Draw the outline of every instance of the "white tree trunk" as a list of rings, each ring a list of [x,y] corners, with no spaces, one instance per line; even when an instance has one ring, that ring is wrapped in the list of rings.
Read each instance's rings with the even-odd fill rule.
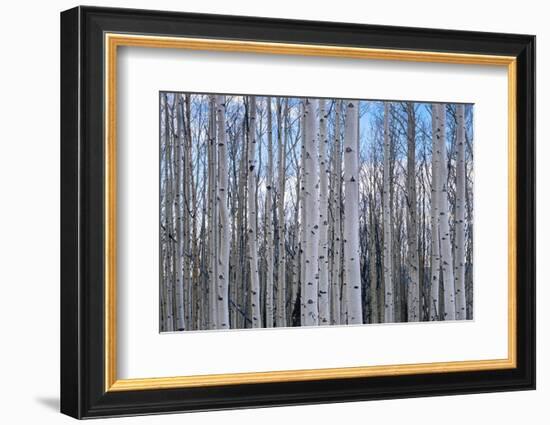
[[[246,194],[248,172],[247,151],[248,150],[246,124],[246,121],[243,117],[243,123],[239,138],[240,150],[239,169],[237,178],[238,184],[237,195],[238,199],[237,222],[237,226],[239,237],[236,243],[238,247],[239,256],[235,279],[236,291],[235,308],[240,314],[237,315],[237,322],[235,327],[242,328],[246,327],[246,312],[248,307],[245,303],[245,296],[244,292],[248,278],[247,268],[248,256],[248,248],[246,244],[247,222],[247,210],[246,206],[248,201]]]
[[[408,232],[408,256],[407,309],[407,318],[408,322],[416,322],[420,320],[419,274],[418,244],[417,229],[417,202],[416,179],[416,128],[416,123],[413,103],[407,102],[407,137],[408,141],[407,162],[408,220],[407,218]]]
[[[373,192],[374,194],[376,191],[376,186],[373,180],[370,194],[369,195],[369,217],[370,235],[368,247],[369,251],[368,255],[369,267],[370,270],[369,277],[370,307],[371,308],[370,313],[371,323],[379,323],[379,308],[378,299],[377,276],[376,251],[376,232],[374,200]]]
[[[177,131],[176,148],[176,166],[177,170],[176,187],[176,200],[175,204],[176,210],[176,261],[177,267],[175,296],[176,298],[176,330],[180,331],[185,329],[184,300],[184,257],[183,228],[182,224],[183,218],[183,188],[184,176],[183,145],[184,141],[183,114],[183,100],[182,95],[177,95],[177,100],[176,105],[177,109],[176,116]]]
[[[184,264],[183,269],[184,273],[185,289],[184,295],[185,299],[185,323],[186,329],[194,329],[192,317],[196,316],[194,301],[197,295],[195,287],[194,289],[193,270],[193,251],[192,246],[196,243],[196,239],[191,232],[196,230],[193,225],[196,215],[191,218],[189,212],[196,208],[191,198],[194,191],[193,178],[193,164],[192,157],[193,149],[191,133],[191,122],[190,99],[191,95],[187,94],[182,96],[184,112],[184,143],[182,144],[184,152],[184,156],[183,208],[183,248]]]
[[[319,222],[320,226],[318,262],[319,272],[319,324],[324,325],[330,324],[329,285],[328,274],[328,233],[329,229],[328,206],[328,178],[330,172],[327,159],[328,136],[327,123],[328,117],[326,107],[326,103],[324,99],[319,99],[319,162],[320,166],[319,173],[320,188],[319,207]]]
[[[436,152],[439,156],[439,173],[437,183],[437,189],[439,193],[439,212],[438,219],[441,256],[441,269],[443,278],[444,298],[444,309],[443,316],[440,320],[455,320],[455,291],[454,286],[452,253],[449,224],[449,209],[447,187],[447,164],[446,141],[445,128],[446,130],[445,108],[445,104],[438,104],[436,107],[437,114],[436,115],[437,125],[436,134],[437,150]]]
[[[165,150],[164,155],[165,162],[164,167],[165,224],[166,240],[165,254],[164,297],[164,331],[170,332],[174,330],[173,321],[173,297],[171,276],[170,255],[170,251],[172,243],[170,239],[172,218],[172,210],[170,174],[171,160],[169,113],[168,97],[165,93],[163,96],[164,102],[164,117],[165,141],[164,146]]]
[[[278,119],[278,186],[277,193],[278,235],[278,256],[277,279],[277,308],[276,323],[277,327],[282,327],[286,326],[286,260],[285,233],[285,186],[287,130],[286,125],[286,121],[288,113],[288,98],[285,98],[283,117],[281,114],[281,103],[278,103],[277,115]]]
[[[301,326],[306,326],[306,320],[305,316],[306,310],[306,288],[305,277],[306,273],[305,252],[308,236],[306,232],[306,225],[307,217],[305,203],[306,194],[305,193],[305,173],[306,153],[305,155],[307,140],[307,128],[306,117],[307,113],[306,100],[302,100],[301,113],[301,117],[302,133],[300,151],[300,195],[300,248],[299,252],[300,266],[300,320]]]
[[[362,324],[362,307],[359,239],[359,179],[358,156],[358,113],[359,105],[357,101],[346,100],[346,112],[344,142],[344,190],[345,196],[344,245],[345,282],[347,306],[347,324]]]
[[[301,245],[303,220],[301,220],[302,205],[301,194],[302,172],[298,160],[295,161],[297,172],[295,190],[296,202],[294,212],[294,230],[293,234],[294,250],[294,257],[292,263],[292,282],[290,308],[290,323],[293,324],[295,313],[300,313],[298,324],[299,326],[301,323],[301,283]],[[299,308],[298,312],[296,312],[296,304],[298,304]]]
[[[432,108],[432,171],[431,194],[431,206],[430,210],[431,216],[431,267],[430,290],[429,317],[429,321],[436,321],[440,320],[440,275],[441,271],[440,266],[440,254],[439,231],[438,223],[439,217],[439,196],[438,185],[440,162],[440,158],[438,154],[438,145],[436,135],[438,130],[437,105],[433,103]]]
[[[466,320],[466,314],[465,268],[465,201],[466,194],[465,189],[466,185],[465,172],[465,108],[463,104],[459,104],[456,108],[457,122],[456,155],[456,184],[455,239],[455,260],[454,264],[455,274],[455,286],[456,320]]]
[[[389,102],[384,102],[384,155],[383,178],[383,217],[384,239],[383,243],[384,269],[384,285],[385,289],[384,298],[385,309],[384,320],[385,323],[391,323],[395,321],[393,280],[393,263],[392,247],[393,243],[392,236],[391,203],[390,180],[390,170],[391,139],[389,129],[389,124],[390,106]]]
[[[316,115],[318,102],[317,99],[305,99],[306,105],[306,113],[305,117],[306,123],[305,157],[304,182],[305,191],[304,196],[304,205],[306,218],[305,229],[306,238],[305,243],[305,275],[304,318],[306,326],[313,326],[319,324],[318,310],[318,280],[319,218],[319,163],[318,128]]]
[[[267,106],[267,114],[268,156],[266,181],[265,220],[266,248],[266,284],[265,307],[265,327],[269,328],[273,327],[274,311],[273,286],[274,288],[274,248],[273,225],[273,142],[271,96],[266,98]]]
[[[217,317],[217,298],[216,294],[217,290],[218,262],[217,254],[218,244],[218,228],[217,223],[218,219],[217,208],[217,160],[216,137],[215,96],[209,96],[209,144],[208,142],[209,154],[208,162],[209,168],[209,184],[208,191],[210,208],[209,209],[209,268],[209,321],[211,329],[217,329],[218,322]]]
[[[225,124],[225,114],[226,110],[225,97],[217,95],[216,100],[217,130],[218,145],[218,171],[217,202],[219,210],[219,247],[217,279],[217,291],[216,295],[217,311],[217,329],[229,329],[229,258],[230,236],[230,227],[228,205],[228,169],[227,138]]]
[[[257,160],[256,159],[256,145],[257,141],[256,128],[256,96],[249,96],[249,119],[248,156],[247,181],[248,242],[250,274],[250,295],[252,327],[257,328],[262,327],[260,304],[260,287],[257,240],[257,220],[256,197],[257,184],[256,171]]]
[[[331,275],[331,306],[332,320],[331,324],[338,325],[341,323],[341,281],[342,272],[341,268],[342,258],[342,236],[341,213],[342,166],[341,149],[340,118],[342,107],[342,100],[337,100],[334,105],[335,109],[333,160],[332,191],[333,217],[334,215],[333,230],[333,261]]]

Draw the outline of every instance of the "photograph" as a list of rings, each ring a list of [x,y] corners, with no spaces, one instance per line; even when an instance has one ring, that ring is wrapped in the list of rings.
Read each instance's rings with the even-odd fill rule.
[[[387,100],[347,99],[161,91],[159,97],[159,332],[356,325],[474,320],[473,262],[474,165],[473,104]]]

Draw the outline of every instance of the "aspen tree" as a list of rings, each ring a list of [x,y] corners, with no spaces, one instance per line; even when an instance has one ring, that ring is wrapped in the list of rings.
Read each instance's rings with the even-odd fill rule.
[[[300,280],[300,322],[303,327],[306,323],[305,313],[306,311],[306,306],[305,302],[306,298],[306,273],[305,252],[308,236],[306,230],[307,223],[307,218],[305,201],[306,179],[305,175],[306,173],[305,167],[306,159],[306,143],[308,128],[306,120],[307,110],[306,103],[306,99],[302,99],[302,103],[301,118],[302,134],[300,146],[300,189],[299,196],[301,200],[300,203],[300,248],[299,252]]]
[[[294,316],[298,316],[298,325],[300,325],[302,320],[301,313],[302,308],[301,301],[301,274],[302,270],[301,263],[301,257],[302,229],[304,222],[302,218],[301,220],[303,210],[301,200],[301,191],[303,175],[301,166],[296,156],[295,151],[293,156],[296,172],[295,199],[294,217],[293,215],[294,225],[294,230],[293,234],[294,240],[294,256],[292,266],[291,310],[291,324]],[[303,124],[299,125],[303,130]],[[299,123],[303,123],[302,119]]]
[[[330,319],[329,289],[328,270],[328,232],[329,228],[328,209],[328,183],[329,171],[327,157],[328,136],[327,123],[328,117],[326,107],[326,103],[324,99],[319,99],[319,136],[318,140],[319,146],[319,179],[320,183],[319,202],[319,224],[320,228],[318,261],[319,273],[319,324],[330,324]]]
[[[408,195],[407,199],[408,213],[407,223],[408,247],[408,255],[407,259],[408,263],[407,302],[407,320],[410,322],[420,321],[419,273],[418,245],[417,224],[417,201],[416,178],[416,124],[414,106],[411,102],[407,102],[407,174],[407,189]]]
[[[182,174],[183,178],[182,197],[182,244],[183,268],[185,324],[188,329],[193,329],[192,320],[196,294],[193,285],[193,256],[192,245],[196,242],[192,235],[192,225],[193,221],[196,216],[196,211],[192,202],[192,193],[194,189],[193,181],[192,162],[193,145],[191,139],[191,120],[189,94],[184,94],[181,99],[182,117],[184,119],[183,126],[183,134],[184,140],[182,141],[183,159],[183,167]]]
[[[439,309],[440,301],[440,275],[441,271],[440,264],[440,254],[439,231],[438,221],[439,219],[439,208],[440,204],[439,199],[440,194],[438,190],[438,186],[440,163],[440,157],[438,153],[438,144],[436,135],[438,131],[438,113],[436,104],[432,104],[432,173],[431,196],[431,267],[430,290],[429,320],[433,321],[440,320],[440,313]]]
[[[444,296],[444,311],[442,317],[440,313],[440,320],[455,320],[455,294],[453,272],[451,240],[450,240],[448,195],[447,184],[447,170],[446,127],[445,104],[436,104],[436,113],[437,126],[435,135],[437,146],[436,154],[439,154],[439,172],[436,189],[439,193],[439,213],[438,217],[439,237],[441,253],[441,259],[440,263],[443,280]]]
[[[228,301],[229,293],[229,259],[230,237],[230,229],[228,205],[228,178],[227,137],[225,125],[226,110],[225,97],[217,95],[215,99],[216,103],[218,164],[217,197],[216,201],[219,212],[219,249],[218,260],[216,301],[217,309],[217,329],[229,329],[229,305]]]
[[[257,237],[257,220],[256,197],[257,184],[256,169],[257,164],[256,153],[257,136],[256,131],[256,96],[250,96],[249,98],[248,151],[247,186],[248,235],[248,242],[250,274],[250,300],[252,327],[257,328],[262,326],[260,306],[260,288]]]
[[[331,279],[331,300],[332,320],[331,324],[337,325],[341,323],[341,293],[342,269],[342,235],[341,212],[342,170],[340,122],[341,118],[342,100],[335,101],[333,159],[332,189],[333,197],[332,201],[333,217],[333,247]]]
[[[391,138],[389,128],[390,102],[384,102],[384,155],[383,178],[383,217],[384,239],[383,245],[384,267],[383,273],[385,293],[384,294],[384,323],[393,323],[395,319],[394,302],[393,277],[392,230],[390,180],[390,168]]]
[[[456,132],[457,130],[455,147],[456,153],[456,200],[455,223],[455,256],[454,267],[455,289],[456,315],[456,320],[462,320],[466,319],[466,302],[465,279],[465,199],[466,195],[465,158],[465,108],[463,104],[459,104],[456,108],[457,123]]]
[[[278,251],[277,278],[277,307],[276,326],[281,327],[287,326],[286,321],[287,316],[286,309],[286,258],[285,235],[285,187],[286,155],[286,148],[288,136],[288,131],[286,123],[288,115],[288,97],[284,101],[284,110],[281,116],[282,100],[277,100],[277,123],[278,145],[278,182],[277,197]]]
[[[176,184],[175,209],[176,227],[175,231],[176,239],[175,245],[177,270],[176,271],[175,301],[176,309],[176,325],[175,330],[181,331],[185,329],[184,298],[184,242],[183,212],[184,192],[184,174],[183,147],[184,139],[183,116],[183,100],[181,95],[177,95],[176,106],[176,137],[175,141],[176,145]]]
[[[209,300],[209,321],[210,329],[217,329],[218,325],[217,312],[217,295],[218,257],[217,259],[218,243],[218,228],[217,223],[218,219],[217,206],[217,160],[216,137],[215,96],[209,96],[209,105],[208,164],[209,169],[208,178],[208,194],[209,198],[208,221],[209,242],[208,246],[209,264],[208,282]]]
[[[165,139],[164,148],[165,150],[164,155],[165,159],[164,172],[164,190],[165,212],[165,222],[166,244],[165,253],[166,257],[165,262],[164,302],[165,310],[164,316],[165,320],[165,331],[170,332],[174,330],[172,278],[171,257],[170,253],[172,245],[170,238],[171,234],[172,219],[171,178],[170,169],[172,165],[171,151],[170,120],[168,97],[164,92],[164,133]]]
[[[268,153],[265,202],[265,230],[266,252],[266,281],[265,304],[265,327],[269,328],[273,327],[274,321],[274,248],[273,225],[273,152],[272,107],[271,105],[272,101],[271,97],[266,98],[267,108],[267,127],[268,145],[267,147]]]
[[[319,227],[319,154],[318,131],[318,122],[316,115],[318,100],[306,98],[305,103],[305,111],[306,133],[304,152],[304,206],[306,219],[305,226],[305,259],[304,306],[304,325],[313,326],[319,324],[318,307],[318,282],[319,276],[318,271]]]
[[[358,143],[358,113],[359,106],[358,101],[346,100],[346,109],[344,143],[344,171],[343,175],[344,185],[345,206],[344,231],[344,246],[345,284],[347,311],[347,324],[362,324],[362,306],[360,264],[359,233],[359,192]]]

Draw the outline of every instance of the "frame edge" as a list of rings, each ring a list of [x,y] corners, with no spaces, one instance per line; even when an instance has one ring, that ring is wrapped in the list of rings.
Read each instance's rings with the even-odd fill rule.
[[[60,412],[75,418],[82,418],[82,382],[80,372],[81,365],[80,324],[80,288],[79,257],[80,253],[79,240],[79,215],[80,211],[79,192],[80,171],[79,160],[80,128],[80,73],[81,69],[80,56],[80,18],[81,14],[80,7],[60,12],[60,67],[61,71],[60,92],[60,164],[61,219],[60,228],[61,264],[60,301],[61,305],[60,322]]]

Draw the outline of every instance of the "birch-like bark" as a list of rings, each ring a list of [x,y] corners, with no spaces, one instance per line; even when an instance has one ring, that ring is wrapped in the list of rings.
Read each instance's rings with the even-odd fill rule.
[[[288,97],[284,102],[284,111],[281,116],[282,101],[277,101],[277,119],[278,141],[278,184],[277,195],[278,253],[277,276],[277,290],[276,323],[277,327],[283,327],[287,325],[286,320],[287,316],[286,309],[286,258],[285,235],[285,186],[286,154],[286,147],[288,135],[288,130],[286,125],[286,121],[288,114]]]
[[[456,188],[455,233],[455,256],[454,267],[455,289],[456,315],[456,320],[466,320],[466,314],[465,268],[465,201],[466,193],[465,189],[466,185],[465,168],[465,108],[463,104],[459,104],[456,108],[457,123],[456,148]]]
[[[183,186],[185,169],[184,168],[183,153],[184,149],[183,145],[184,141],[183,108],[183,99],[181,95],[177,95],[176,108],[176,128],[177,136],[176,141],[176,195],[175,199],[176,219],[176,235],[177,241],[175,242],[176,254],[176,263],[177,267],[176,274],[175,300],[176,312],[176,326],[175,330],[181,331],[185,329],[184,300],[184,247],[183,218],[184,214],[183,210],[184,194]]]
[[[362,324],[362,307],[359,239],[359,179],[358,156],[358,114],[359,105],[357,101],[347,100],[346,105],[345,131],[344,138],[344,185],[345,207],[344,234],[344,248],[345,282],[347,306],[347,324]]]
[[[210,291],[208,277],[211,272],[210,267],[210,231],[207,227],[211,221],[210,202],[210,195],[207,189],[207,182],[210,176],[210,167],[207,161],[203,161],[202,168],[202,188],[201,193],[202,201],[201,227],[200,234],[202,242],[200,250],[201,254],[200,271],[200,280],[199,284],[203,294],[201,298],[201,329],[210,329]],[[210,157],[210,148],[209,139],[203,144],[201,152],[203,156]],[[210,127],[210,118],[208,122]]]
[[[170,132],[171,136],[170,151],[170,157],[171,157],[169,170],[170,178],[170,206],[171,210],[170,215],[169,229],[170,239],[170,252],[172,276],[170,283],[173,298],[172,305],[174,324],[174,330],[177,330],[176,325],[177,307],[178,303],[176,299],[178,267],[178,263],[177,253],[178,243],[176,231],[177,216],[177,159],[177,132],[174,123],[177,108],[176,101],[177,96],[173,95],[172,98],[170,121]]]
[[[432,165],[431,206],[430,210],[431,216],[431,267],[430,290],[429,317],[429,321],[436,321],[440,320],[440,313],[439,309],[440,303],[440,275],[441,271],[440,264],[440,254],[439,231],[438,221],[439,219],[439,200],[440,194],[438,190],[438,186],[440,163],[440,157],[438,153],[438,146],[436,134],[438,130],[437,105],[433,103],[432,108]]]
[[[225,96],[217,95],[216,100],[217,136],[218,142],[217,146],[218,150],[218,162],[217,203],[219,211],[219,249],[218,260],[216,301],[217,309],[217,329],[229,329],[229,258],[230,236],[230,227],[228,205],[228,170],[227,137],[225,123],[226,109]]]
[[[416,179],[416,123],[414,107],[413,103],[409,102],[407,104],[407,176],[407,195],[408,216],[407,220],[408,232],[408,256],[407,309],[407,320],[410,322],[416,322],[420,320],[419,274],[418,244],[417,225],[417,202]]]
[[[304,169],[304,205],[306,218],[305,229],[306,238],[305,243],[305,267],[304,322],[306,326],[319,325],[318,306],[318,280],[319,218],[319,160],[318,123],[316,115],[318,100],[309,98],[305,100],[306,110],[305,116],[306,126]]]
[[[298,161],[294,155],[294,160],[297,172],[295,190],[296,202],[294,212],[294,230],[293,234],[294,240],[294,256],[292,264],[292,276],[291,299],[290,309],[291,313],[291,322],[293,325],[293,317],[296,316],[299,318],[297,325],[301,325],[301,298],[300,293],[301,271],[301,245],[302,233],[301,229],[303,225],[303,221],[300,220],[302,208],[301,201],[301,193],[302,175],[301,168]],[[298,312],[296,307],[298,304]]]
[[[324,325],[328,325],[330,321],[329,287],[328,272],[328,233],[329,229],[328,206],[328,179],[330,171],[328,165],[327,157],[328,137],[327,123],[328,117],[326,107],[326,103],[324,99],[319,99],[319,106],[319,174],[320,189],[319,196],[319,251],[318,256],[319,278],[319,295],[318,300],[319,306],[319,324]]]
[[[252,327],[257,328],[262,327],[261,313],[260,308],[260,288],[257,239],[257,220],[256,197],[257,184],[256,169],[257,162],[256,157],[256,146],[257,142],[256,127],[256,96],[249,97],[248,153],[247,184],[247,201],[248,223],[248,243],[250,274],[250,300]]]
[[[376,191],[375,185],[373,180],[371,190],[368,196],[369,200],[369,227],[370,229],[369,234],[370,236],[368,245],[369,249],[368,257],[369,265],[369,277],[370,307],[371,311],[370,312],[371,323],[379,323],[379,308],[378,299],[377,276],[376,251],[376,223],[375,218],[374,197],[373,195]]]
[[[191,126],[190,95],[182,95],[182,114],[184,119],[183,128],[183,132],[184,140],[182,141],[183,157],[183,176],[182,207],[183,211],[182,224],[183,227],[182,236],[183,241],[182,246],[183,264],[185,325],[187,329],[193,329],[192,319],[194,315],[194,297],[196,293],[193,286],[193,278],[192,271],[193,261],[192,244],[195,240],[191,234],[192,217],[197,215],[189,213],[196,210],[191,204],[191,194],[194,190],[193,179],[192,162],[193,147],[191,139]]]
[[[217,259],[218,241],[218,227],[217,223],[218,219],[217,196],[217,164],[216,133],[216,117],[215,96],[209,96],[209,144],[208,142],[209,154],[208,162],[209,168],[208,190],[209,200],[209,221],[208,225],[209,231],[209,292],[209,319],[210,329],[217,329],[218,325],[217,312],[217,294],[218,258]]]
[[[274,280],[274,248],[273,225],[273,144],[272,117],[271,97],[266,97],[267,107],[267,118],[268,154],[266,183],[265,216],[266,263],[266,281],[265,304],[265,327],[269,328],[273,327],[274,317],[274,300],[273,296]]]
[[[306,181],[305,176],[306,150],[307,136],[307,125],[306,118],[307,112],[306,101],[305,98],[302,102],[301,118],[302,134],[300,148],[300,200],[300,248],[299,252],[300,266],[300,322],[303,327],[306,323],[305,313],[306,311],[306,278],[305,280],[306,273],[305,252],[308,236],[306,230],[307,222],[307,218],[305,202]]]
[[[173,321],[173,304],[171,270],[169,258],[171,244],[170,235],[172,215],[171,188],[169,169],[171,165],[170,144],[169,104],[166,92],[163,96],[164,104],[164,157],[165,161],[164,166],[164,175],[165,227],[166,238],[164,274],[164,323],[165,321],[164,331],[170,332],[174,330]]]
[[[439,215],[438,221],[441,256],[441,270],[443,278],[444,298],[444,310],[443,315],[439,320],[455,320],[455,290],[454,285],[451,242],[449,224],[449,209],[447,187],[447,157],[445,128],[446,130],[445,104],[436,104],[436,113],[437,127],[436,131],[437,153],[439,156],[439,174],[437,184],[437,189],[439,193]]]
[[[333,248],[331,278],[331,324],[338,325],[341,323],[341,298],[342,254],[342,236],[341,211],[342,169],[341,146],[341,135],[340,124],[342,105],[342,100],[335,101],[334,130],[333,163],[333,171],[331,184],[333,196],[332,202],[333,212]]]
[[[237,223],[237,227],[239,236],[237,243],[239,251],[239,262],[236,272],[236,291],[235,308],[240,312],[246,311],[245,295],[247,278],[247,269],[246,264],[248,260],[248,248],[246,244],[247,222],[247,204],[248,200],[246,195],[247,177],[248,176],[247,169],[248,165],[247,158],[248,147],[247,142],[246,122],[243,119],[242,128],[240,135],[240,154],[238,180],[238,190],[237,194],[238,198]],[[246,327],[245,315],[241,314],[238,315],[237,327],[242,328]]]
[[[389,124],[390,106],[389,102],[384,102],[384,155],[383,178],[383,217],[384,239],[383,243],[384,271],[384,286],[385,290],[384,297],[384,323],[392,323],[395,319],[393,280],[392,228],[391,207],[390,178],[391,178],[390,169],[391,139],[389,129]]]

